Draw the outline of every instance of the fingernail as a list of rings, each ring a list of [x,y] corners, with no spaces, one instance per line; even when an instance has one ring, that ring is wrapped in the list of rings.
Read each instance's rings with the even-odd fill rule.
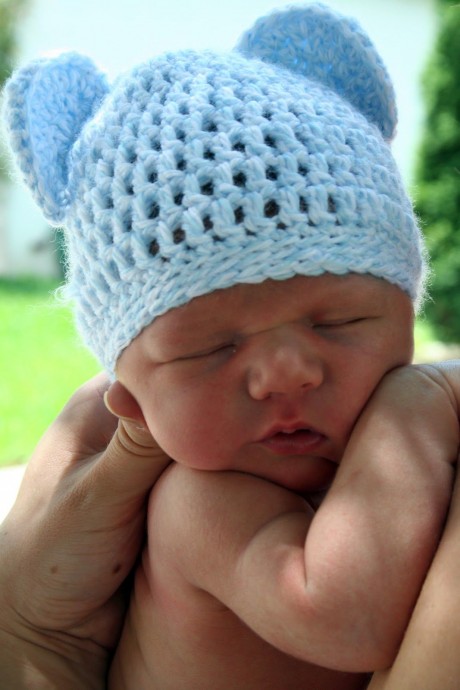
[[[105,405],[109,412],[119,419],[136,425],[139,429],[144,427],[139,427],[139,423],[137,419],[122,416],[116,413],[112,408],[109,401],[108,390],[104,392],[103,400]]]
[[[108,391],[107,389],[104,393],[103,398],[104,404],[110,413],[114,415],[115,416],[117,416],[111,407],[109,402],[108,395]]]

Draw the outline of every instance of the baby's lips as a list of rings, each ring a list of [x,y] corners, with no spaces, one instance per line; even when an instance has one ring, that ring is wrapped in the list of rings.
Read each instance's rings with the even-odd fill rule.
[[[262,436],[259,440],[260,442],[264,442],[279,435],[291,436],[300,433],[308,433],[325,439],[326,437],[323,433],[316,429],[307,422],[300,420],[289,422],[278,422],[272,425]]]
[[[260,441],[265,447],[278,454],[283,455],[307,455],[319,453],[322,445],[326,439],[325,435],[307,426],[295,424],[297,425],[282,426],[278,425],[271,429]]]

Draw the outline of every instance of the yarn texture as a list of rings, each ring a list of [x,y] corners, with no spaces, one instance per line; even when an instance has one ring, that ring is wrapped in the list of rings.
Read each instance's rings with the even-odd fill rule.
[[[236,50],[226,54],[186,51],[160,56],[137,67],[109,86],[104,75],[87,59],[72,53],[34,63],[14,73],[5,90],[5,118],[12,148],[25,181],[50,223],[65,225],[69,257],[67,293],[74,301],[78,328],[89,347],[113,376],[120,352],[156,317],[199,296],[240,283],[257,283],[269,278],[281,280],[297,275],[364,273],[388,280],[408,293],[416,306],[421,300],[426,269],[421,235],[389,146],[397,122],[393,87],[379,55],[357,23],[319,4],[279,11],[259,20],[241,39]]]

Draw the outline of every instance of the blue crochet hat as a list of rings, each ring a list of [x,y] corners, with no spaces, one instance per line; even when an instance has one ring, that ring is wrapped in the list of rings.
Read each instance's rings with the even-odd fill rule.
[[[421,299],[425,269],[423,243],[389,146],[397,122],[393,87],[379,55],[359,25],[320,4],[277,11],[259,21],[243,36],[236,50],[227,54],[189,51],[167,54],[140,65],[110,85],[89,59],[73,54],[35,62],[15,73],[6,88],[5,114],[12,148],[25,180],[50,223],[65,226],[69,253],[68,292],[75,302],[78,328],[87,344],[112,374],[121,351],[157,316],[200,295],[233,285],[303,275],[363,273],[387,279],[408,293],[416,305]]]

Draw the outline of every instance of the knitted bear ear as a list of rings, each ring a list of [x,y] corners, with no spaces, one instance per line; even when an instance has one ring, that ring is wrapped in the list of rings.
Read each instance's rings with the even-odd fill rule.
[[[68,201],[69,154],[85,123],[92,115],[108,91],[108,85],[105,77],[88,58],[69,52],[53,59],[38,60],[14,73],[5,88],[4,116],[12,150],[26,183],[47,219],[54,224],[59,224],[64,218]]]
[[[341,15],[320,3],[306,6],[290,8],[274,12],[258,20],[253,27],[244,34],[237,45],[237,49],[248,57],[257,57],[266,62],[273,63],[320,82],[347,100],[371,122],[377,125],[385,139],[390,140],[394,136],[397,120],[394,88],[382,60],[367,35],[355,20]]]

